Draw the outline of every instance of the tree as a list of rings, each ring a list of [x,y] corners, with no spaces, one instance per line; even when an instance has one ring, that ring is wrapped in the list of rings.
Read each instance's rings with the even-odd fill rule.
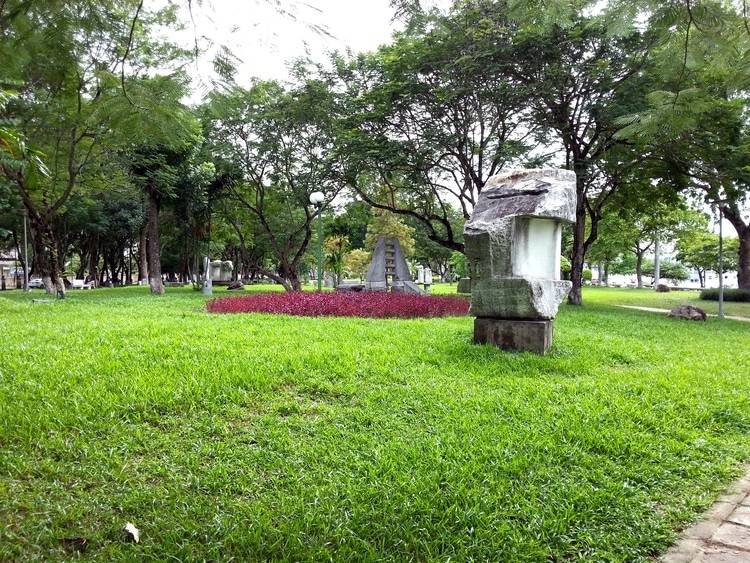
[[[469,272],[467,260],[465,254],[455,251],[454,250],[448,263],[450,267],[450,270],[456,278],[464,278],[469,276]]]
[[[345,255],[343,260],[344,270],[357,276],[361,281],[364,280],[367,274],[372,257],[371,253],[362,249],[353,249]]]
[[[344,269],[344,259],[349,249],[348,240],[345,236],[336,235],[328,237],[324,242],[323,246],[325,253],[324,261],[323,265],[334,274],[333,284],[335,288],[340,282]]]
[[[522,18],[521,29],[514,37],[516,63],[510,70],[511,76],[527,88],[533,110],[533,121],[539,126],[554,132],[564,152],[564,167],[575,172],[577,201],[571,260],[573,286],[568,298],[569,304],[582,304],[581,286],[586,253],[598,236],[598,222],[601,218],[603,205],[622,183],[619,176],[622,166],[604,164],[605,159],[614,164],[619,160],[616,117],[634,112],[645,95],[644,71],[650,46],[647,37],[631,26],[615,33],[606,14],[596,14],[591,2],[570,3],[578,12],[565,13],[561,23],[534,25]]]
[[[530,164],[529,149],[538,145],[526,106],[527,92],[503,77],[503,70],[513,62],[508,47],[510,26],[500,3],[473,2],[465,3],[450,16],[416,14],[408,32],[396,37],[393,43],[373,53],[359,55],[348,60],[340,57],[334,59],[336,76],[346,93],[346,112],[341,118],[340,150],[347,160],[346,180],[368,204],[423,223],[427,238],[451,250],[463,251],[462,232],[454,229],[455,206],[465,219],[469,217],[478,196],[488,179],[511,163],[521,166]],[[382,197],[385,188],[393,197]]]
[[[675,283],[689,279],[688,272],[683,265],[669,261],[665,261],[660,264],[660,278],[663,278]],[[649,260],[643,264],[643,272],[648,275],[655,276],[655,265],[653,261]],[[652,283],[656,284],[658,280],[654,279]]]
[[[622,121],[626,126],[620,134],[622,138],[647,140],[654,154],[664,161],[676,188],[702,195],[705,202],[717,208],[723,217],[732,223],[739,236],[738,280],[740,287],[750,289],[750,225],[746,213],[747,196],[750,185],[750,136],[746,116],[748,105],[745,93],[750,82],[750,71],[745,61],[750,36],[745,15],[735,4],[720,2],[685,3],[680,9],[675,9],[675,2],[667,2],[663,9],[654,6],[650,21],[662,40],[658,54],[658,71],[654,74],[660,78],[649,98],[649,108],[632,115]]]
[[[1,171],[17,192],[28,213],[34,248],[35,269],[45,280],[47,291],[65,293],[61,272],[64,250],[55,226],[71,196],[84,182],[86,174],[106,165],[118,137],[152,136],[157,129],[163,128],[173,106],[165,102],[164,89],[178,83],[169,76],[162,80],[154,76],[142,81],[139,77],[154,73],[153,68],[180,53],[149,36],[148,28],[159,19],[159,23],[174,23],[172,10],[168,8],[157,16],[145,13],[141,1],[129,0],[124,2],[83,0],[44,2],[33,0],[11,0],[0,4],[0,59],[5,77],[18,90],[18,95],[5,104],[2,117],[13,126],[4,135],[3,147],[10,159],[4,157]],[[166,127],[174,134],[174,122]]]
[[[398,215],[388,210],[379,208],[373,211],[372,218],[368,224],[365,242],[365,249],[371,252],[373,251],[380,237],[394,238],[398,239],[405,257],[411,257],[415,252],[414,229],[401,220]]]
[[[719,271],[719,235],[706,229],[702,230],[695,229],[687,232],[682,232],[676,243],[676,259],[698,272],[700,287],[704,289],[706,279],[705,274],[707,270]],[[722,258],[724,270],[733,270],[737,267],[739,252],[739,239],[731,237],[723,240],[723,254]]]
[[[372,216],[372,210],[370,206],[361,200],[353,200],[343,205],[343,212],[339,212],[333,217],[329,218],[324,227],[326,236],[343,236],[347,238],[349,246],[355,249],[364,247],[367,233],[367,226]]]
[[[164,293],[162,274],[161,257],[162,246],[160,240],[159,217],[164,201],[174,196],[180,173],[180,168],[186,167],[193,150],[195,138],[175,136],[169,144],[144,144],[131,153],[131,173],[135,182],[144,192],[147,203],[147,230],[148,236],[146,245],[148,261],[148,277],[151,294],[160,295]]]
[[[257,244],[261,240],[275,259],[276,267],[270,268],[262,264],[253,266],[257,272],[282,284],[289,291],[301,289],[300,268],[312,236],[312,223],[342,189],[341,174],[334,151],[332,115],[336,113],[335,102],[328,85],[318,81],[304,79],[293,88],[285,89],[275,82],[257,82],[249,89],[235,88],[225,94],[214,94],[206,110],[208,135],[216,157],[229,161],[244,172],[242,179],[231,186],[230,198],[247,210],[253,218],[253,237]],[[322,207],[314,210],[309,203],[310,193],[322,190],[326,199]]]

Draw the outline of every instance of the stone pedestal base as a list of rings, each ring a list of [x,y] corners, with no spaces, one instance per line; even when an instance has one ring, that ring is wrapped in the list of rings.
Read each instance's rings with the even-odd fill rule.
[[[457,292],[460,293],[468,293],[468,294],[472,293],[471,284],[471,278],[460,278],[458,282]]]
[[[553,320],[528,320],[485,318],[480,317],[475,319],[474,328],[474,342],[481,344],[492,344],[504,350],[529,351],[542,355],[546,354],[552,348]]]

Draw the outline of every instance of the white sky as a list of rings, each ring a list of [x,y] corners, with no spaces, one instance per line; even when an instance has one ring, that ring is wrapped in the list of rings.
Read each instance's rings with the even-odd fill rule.
[[[197,37],[206,36],[217,45],[224,44],[243,62],[238,80],[239,84],[245,84],[250,77],[284,80],[287,76],[287,63],[296,57],[307,56],[319,61],[324,60],[327,52],[349,48],[355,53],[374,50],[380,45],[388,43],[394,30],[401,29],[400,23],[391,21],[393,13],[388,0],[205,0],[199,5],[197,0],[193,0],[192,23],[186,0],[181,17],[188,27],[178,40],[187,46],[192,45]],[[210,77],[209,54],[205,60],[195,71],[205,83]],[[450,0],[426,0],[425,5],[450,6]],[[324,26],[332,37],[317,34],[310,26]],[[164,0],[150,0],[151,7],[159,5]],[[276,4],[290,13],[285,15],[278,12]]]

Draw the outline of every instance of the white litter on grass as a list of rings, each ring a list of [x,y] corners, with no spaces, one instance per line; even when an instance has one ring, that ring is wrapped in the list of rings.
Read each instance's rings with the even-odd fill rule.
[[[127,522],[123,529],[127,535],[127,539],[135,543],[139,543],[140,531],[136,528],[134,524]]]

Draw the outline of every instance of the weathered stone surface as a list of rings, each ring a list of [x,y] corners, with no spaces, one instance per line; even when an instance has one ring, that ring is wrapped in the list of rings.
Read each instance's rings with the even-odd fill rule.
[[[574,222],[576,205],[575,186],[575,173],[567,170],[553,169],[527,169],[493,176],[487,182],[474,209],[471,219],[467,224],[467,230],[494,231],[494,222],[507,217],[527,217],[550,218],[565,222]]]
[[[545,279],[508,278],[504,279],[479,280],[474,282],[472,289],[471,314],[480,317],[488,317],[531,320],[540,319],[553,319],[557,314],[559,305],[568,293],[572,284],[568,281]]]
[[[461,278],[458,283],[457,292],[460,293],[471,293],[471,278]]]
[[[233,266],[232,261],[210,260],[209,257],[204,257],[204,267],[207,274],[211,281],[231,281]]]
[[[403,281],[398,281],[394,282],[390,289],[392,292],[422,295],[426,295],[426,292],[419,287],[417,283],[409,280],[405,280]]]
[[[707,317],[706,313],[698,307],[690,305],[678,305],[672,309],[668,315],[668,317],[679,318],[697,321],[706,321]]]
[[[227,290],[244,290],[244,286],[242,282],[238,281],[235,281],[230,283],[227,287]]]
[[[551,319],[556,315],[559,304],[570,289],[572,283],[559,280],[562,223],[575,221],[575,174],[570,171],[551,169],[521,170],[493,177],[486,183],[472,215],[465,227],[465,248],[472,279],[472,311],[474,315],[500,318]]]
[[[553,321],[547,320],[523,321],[525,320],[486,318],[479,317],[475,319],[474,330],[474,343],[492,344],[504,350],[521,351],[530,351],[539,354],[545,354],[551,349],[553,332]]]
[[[396,237],[379,237],[373,252],[373,256],[365,283],[365,289],[371,291],[386,291],[390,290],[407,293],[424,294],[426,293],[412,281],[411,273],[407,264],[400,243]]]

